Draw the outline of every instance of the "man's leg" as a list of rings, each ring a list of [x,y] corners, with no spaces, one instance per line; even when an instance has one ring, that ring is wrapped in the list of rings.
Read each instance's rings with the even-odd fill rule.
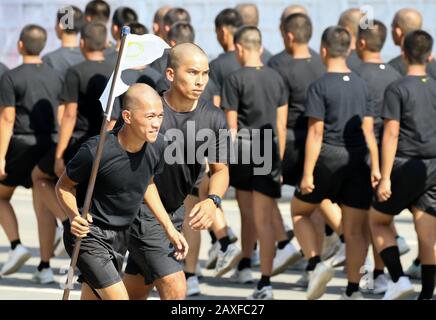
[[[14,211],[12,205],[11,207],[10,201],[15,190],[15,187],[11,187],[0,184],[0,224],[3,228],[9,241],[11,242],[19,240],[18,222]]]
[[[81,296],[80,300],[101,300],[92,289],[90,286],[85,283],[82,283],[81,292]]]
[[[160,295],[161,300],[182,300],[186,298],[186,285],[185,276],[183,271],[168,275],[162,278],[155,281],[154,283]]]
[[[256,231],[253,213],[252,192],[248,191],[236,190],[236,197],[240,211],[241,217],[241,237],[242,257],[241,264],[243,261],[251,261],[252,252],[257,239]],[[237,269],[242,270],[240,264]],[[250,268],[250,266],[247,267]]]
[[[123,278],[123,282],[128,293],[129,299],[132,300],[146,300],[154,286],[154,284],[150,285],[144,285],[144,277],[141,275],[136,275],[124,274]]]
[[[125,286],[123,282],[121,281],[108,287],[103,289],[96,289],[96,291],[103,301],[104,300],[129,300],[129,296]]]

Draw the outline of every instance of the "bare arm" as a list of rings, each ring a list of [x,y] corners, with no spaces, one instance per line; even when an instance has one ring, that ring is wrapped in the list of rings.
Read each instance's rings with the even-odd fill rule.
[[[9,147],[10,141],[13,134],[13,129],[15,121],[16,112],[14,107],[9,106],[0,108],[0,181],[5,179],[7,175],[5,171],[6,163],[6,159],[5,161],[7,151]]]
[[[57,122],[59,126],[60,127],[62,123],[63,116],[65,111],[65,105],[63,104],[61,105],[59,105],[57,111]]]
[[[374,117],[363,117],[362,128],[365,138],[367,146],[369,150],[371,162],[371,177],[372,187],[375,188],[380,180],[380,175],[379,154],[378,147],[374,132]]]
[[[286,143],[287,127],[288,105],[283,105],[277,109],[277,132],[279,145],[280,159],[283,160],[285,151]]]
[[[230,130],[232,136],[232,140],[235,141],[238,128],[238,115],[237,111],[233,110],[227,110],[225,111],[226,115],[227,125],[229,130]]]
[[[59,131],[59,137],[55,155],[55,173],[59,178],[65,170],[65,165],[63,159],[64,153],[68,146],[70,140],[72,136],[77,119],[77,115],[78,103],[67,103],[65,106],[65,110],[63,114],[62,120]]]

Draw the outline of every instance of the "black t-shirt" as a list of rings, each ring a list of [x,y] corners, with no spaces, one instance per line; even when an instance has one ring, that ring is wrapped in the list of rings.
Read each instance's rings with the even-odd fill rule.
[[[363,61],[356,71],[362,79],[364,79],[367,83],[369,94],[373,103],[374,111],[374,130],[377,138],[380,139],[382,135],[383,127],[383,120],[381,119],[381,115],[383,107],[383,102],[385,90],[388,85],[402,77],[395,69],[388,65],[383,63],[365,63]]]
[[[9,70],[6,65],[5,65],[2,63],[0,63],[0,79],[1,77],[5,72]]]
[[[362,62],[357,53],[356,50],[351,50],[350,54],[347,59],[347,64],[350,69],[354,71],[356,71],[359,67]]]
[[[79,64],[68,69],[65,80],[65,82],[61,97],[65,103],[78,103],[78,111],[76,124],[74,130],[75,135],[86,135],[91,136],[99,134],[103,119],[103,110],[99,99],[104,90],[109,79],[113,71],[113,66],[104,61],[91,61],[87,60]],[[113,118],[118,118],[114,109]]]
[[[164,112],[164,119],[161,127],[160,132],[166,136],[166,140],[171,142],[166,152],[166,159],[162,174],[156,175],[154,180],[158,189],[162,201],[167,211],[172,212],[181,206],[186,197],[192,190],[201,171],[202,164],[204,161],[203,152],[209,163],[228,163],[228,136],[220,134],[220,130],[226,129],[226,119],[223,111],[202,99],[199,100],[196,109],[190,112],[175,112],[163,98]],[[213,134],[217,140],[205,138],[204,134]],[[178,162],[173,159],[177,155]]]
[[[393,67],[396,70],[403,76],[407,76],[407,66],[402,56],[401,55],[389,61],[389,65]],[[427,66],[427,74],[431,77],[436,80],[436,62],[433,58]]]
[[[170,49],[164,49],[163,55],[150,64],[150,66],[160,73],[160,74],[164,76],[166,68],[167,68],[168,60]]]
[[[364,80],[354,73],[326,73],[323,77],[311,84],[308,91],[305,115],[312,118],[319,119],[324,121],[324,129],[323,142],[327,144],[348,147],[356,147],[365,145],[365,140],[361,126],[363,117],[368,116],[373,116],[373,106],[370,99],[366,83]]]
[[[62,47],[47,54],[42,58],[43,62],[45,63],[58,72],[64,80],[67,71],[70,67],[80,63],[84,61],[85,59],[81,52],[80,48],[76,47],[77,48],[70,48]]]
[[[406,76],[389,85],[385,93],[382,117],[385,119],[390,119],[400,121],[400,130],[397,153],[397,156],[403,157],[432,158],[436,158],[436,128],[435,124],[436,114],[436,81],[430,77],[412,76]]]
[[[307,120],[304,115],[306,97],[308,88],[310,84],[321,77],[326,71],[319,55],[315,53],[312,53],[312,57],[307,59],[295,59],[285,51],[283,51],[271,58],[269,65],[279,73],[282,77],[289,97],[288,102],[288,115],[287,128],[302,131],[307,131]]]
[[[9,71],[5,72],[0,81],[0,106],[11,106],[15,107],[16,115],[14,127],[14,134],[49,134],[57,132],[57,121],[56,123],[57,108],[61,103],[59,98],[62,88],[62,80],[58,73],[51,68],[44,64],[23,64]]]
[[[166,144],[163,136],[159,134],[155,143],[145,143],[142,149],[136,153],[130,153],[123,149],[119,143],[115,132],[109,132],[106,139],[94,189],[90,210],[94,222],[108,228],[127,228],[138,213],[147,187],[152,177],[162,172],[164,160],[163,156]],[[80,212],[83,208],[88,184],[100,136],[96,136],[91,138],[81,146],[77,154],[67,165],[66,171],[69,178],[78,184],[76,190],[76,201]]]
[[[283,80],[277,72],[269,67],[243,67],[228,76],[224,83],[222,94],[221,108],[226,109],[238,111],[238,130],[245,129],[264,129],[273,128],[276,134],[277,108],[287,104],[288,97]]]

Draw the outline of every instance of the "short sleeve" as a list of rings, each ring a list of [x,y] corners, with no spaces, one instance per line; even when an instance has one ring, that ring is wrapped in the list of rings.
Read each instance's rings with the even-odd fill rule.
[[[282,77],[279,74],[278,76],[280,91],[280,96],[279,103],[278,107],[288,104],[289,93],[285,84]]]
[[[68,163],[66,167],[66,172],[68,177],[73,181],[77,183],[85,183],[89,179],[93,165],[94,157],[90,149],[89,141],[81,145],[79,150],[73,158]]]
[[[398,89],[392,85],[390,85],[385,91],[383,108],[382,113],[382,118],[387,119],[396,120],[400,121],[401,117],[401,95]]]
[[[153,175],[158,175],[162,173],[165,167],[165,162],[164,157],[165,149],[168,145],[168,143],[162,135],[162,138],[160,140],[160,133],[158,137],[160,141],[156,141],[156,143],[159,143],[159,157],[156,162],[157,162],[155,167]]]
[[[213,122],[215,125],[214,130],[215,139],[210,140],[215,142],[215,145],[207,149],[213,152],[207,153],[207,158],[209,163],[229,163],[230,155],[231,138],[227,129],[227,124],[224,112],[221,110],[217,109],[213,111],[216,112],[215,121]]]
[[[9,72],[6,72],[2,77],[0,81],[0,106],[4,107],[7,106],[15,106],[16,102],[16,98],[15,94],[14,85],[12,78]]]
[[[215,83],[218,93],[219,94],[221,94],[222,90],[222,83],[221,78],[219,74],[219,68],[218,64],[216,60],[215,60],[210,63],[210,72],[209,76],[211,80]]]
[[[66,103],[76,103],[78,102],[80,87],[80,82],[79,77],[77,73],[74,69],[70,68],[67,72],[65,78],[65,80],[61,95],[61,101],[65,102]]]
[[[325,118],[325,113],[326,111],[324,97],[319,82],[315,82],[309,87],[305,104],[305,116],[322,120],[326,119]]]
[[[230,75],[224,82],[221,99],[222,99],[221,103],[221,107],[224,109],[233,110],[237,111],[238,110],[239,102],[239,91],[237,79],[232,75]]]

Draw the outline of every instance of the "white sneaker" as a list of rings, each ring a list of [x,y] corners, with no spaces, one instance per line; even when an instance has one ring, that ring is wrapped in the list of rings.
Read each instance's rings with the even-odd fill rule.
[[[414,293],[414,290],[412,285],[408,277],[404,276],[399,278],[397,282],[395,284],[393,281],[389,281],[388,284],[388,288],[383,298],[383,300],[398,300],[403,299],[408,297]]]
[[[229,277],[230,282],[244,284],[253,283],[253,281],[252,272],[250,268],[245,268],[241,270],[240,271],[236,268],[233,274]]]
[[[238,241],[238,238],[231,227],[227,227],[227,234],[231,243],[234,243]]]
[[[413,261],[412,263],[409,267],[405,272],[405,273],[409,278],[414,279],[421,279],[421,265],[416,265]]]
[[[201,292],[199,284],[199,281],[197,276],[192,276],[188,278],[186,282],[187,287],[187,291],[186,295],[189,296],[195,296],[200,294]]]
[[[354,293],[350,296],[349,296],[344,292],[342,295],[340,300],[365,300],[361,292],[357,291],[358,292],[352,292]]]
[[[32,279],[32,281],[41,284],[47,284],[55,282],[54,276],[53,272],[51,268],[46,268],[39,271],[38,270],[33,274]]]
[[[63,236],[57,243],[54,248],[54,253],[53,253],[55,257],[60,257],[67,256],[67,253],[64,245],[63,238]]]
[[[304,271],[301,277],[296,281],[295,285],[299,287],[307,289],[309,282],[309,273],[306,271]]]
[[[253,293],[253,294],[246,298],[249,300],[273,300],[273,295],[272,286],[266,286],[259,290],[258,291],[257,286],[255,289]]]
[[[216,264],[217,256],[218,258],[218,253],[220,249],[220,245],[218,241],[216,241],[211,247],[208,252],[208,259],[206,263],[206,269],[214,269]]]
[[[323,261],[327,260],[337,253],[338,249],[339,251],[340,242],[339,237],[335,234],[337,233],[333,233],[332,235],[324,237],[323,246],[321,257]]]
[[[365,280],[362,278],[360,289],[363,293],[379,295],[380,294],[384,294],[387,290],[388,286],[389,278],[386,274],[381,274],[375,279],[365,279]]]
[[[254,267],[259,267],[260,265],[260,254],[258,249],[254,249],[251,258],[251,266]]]
[[[344,266],[346,261],[346,251],[345,244],[343,243],[341,243],[337,252],[333,257],[331,261],[331,267],[335,268],[336,267]]]
[[[334,270],[330,267],[326,265],[322,262],[319,262],[314,271],[309,271],[309,282],[307,292],[307,300],[314,300],[320,298],[325,292],[327,283],[333,278]]]
[[[287,267],[293,264],[298,261],[301,257],[301,255],[291,243],[288,243],[283,249],[279,249],[277,248],[275,257],[274,258],[273,263],[273,267],[272,271],[271,276],[274,276],[279,274],[285,271]]]
[[[9,275],[18,271],[31,256],[31,254],[29,250],[20,244],[19,243],[14,250],[10,250],[8,259],[4,264],[1,270],[1,275]]]
[[[401,256],[406,254],[411,250],[408,244],[407,243],[405,238],[401,236],[399,236],[396,241],[397,241],[397,245]]]
[[[241,250],[234,244],[230,244],[227,249],[226,252],[221,252],[223,251],[219,250],[215,269],[215,275],[216,277],[220,277],[229,271],[234,268],[239,261],[241,256]]]

